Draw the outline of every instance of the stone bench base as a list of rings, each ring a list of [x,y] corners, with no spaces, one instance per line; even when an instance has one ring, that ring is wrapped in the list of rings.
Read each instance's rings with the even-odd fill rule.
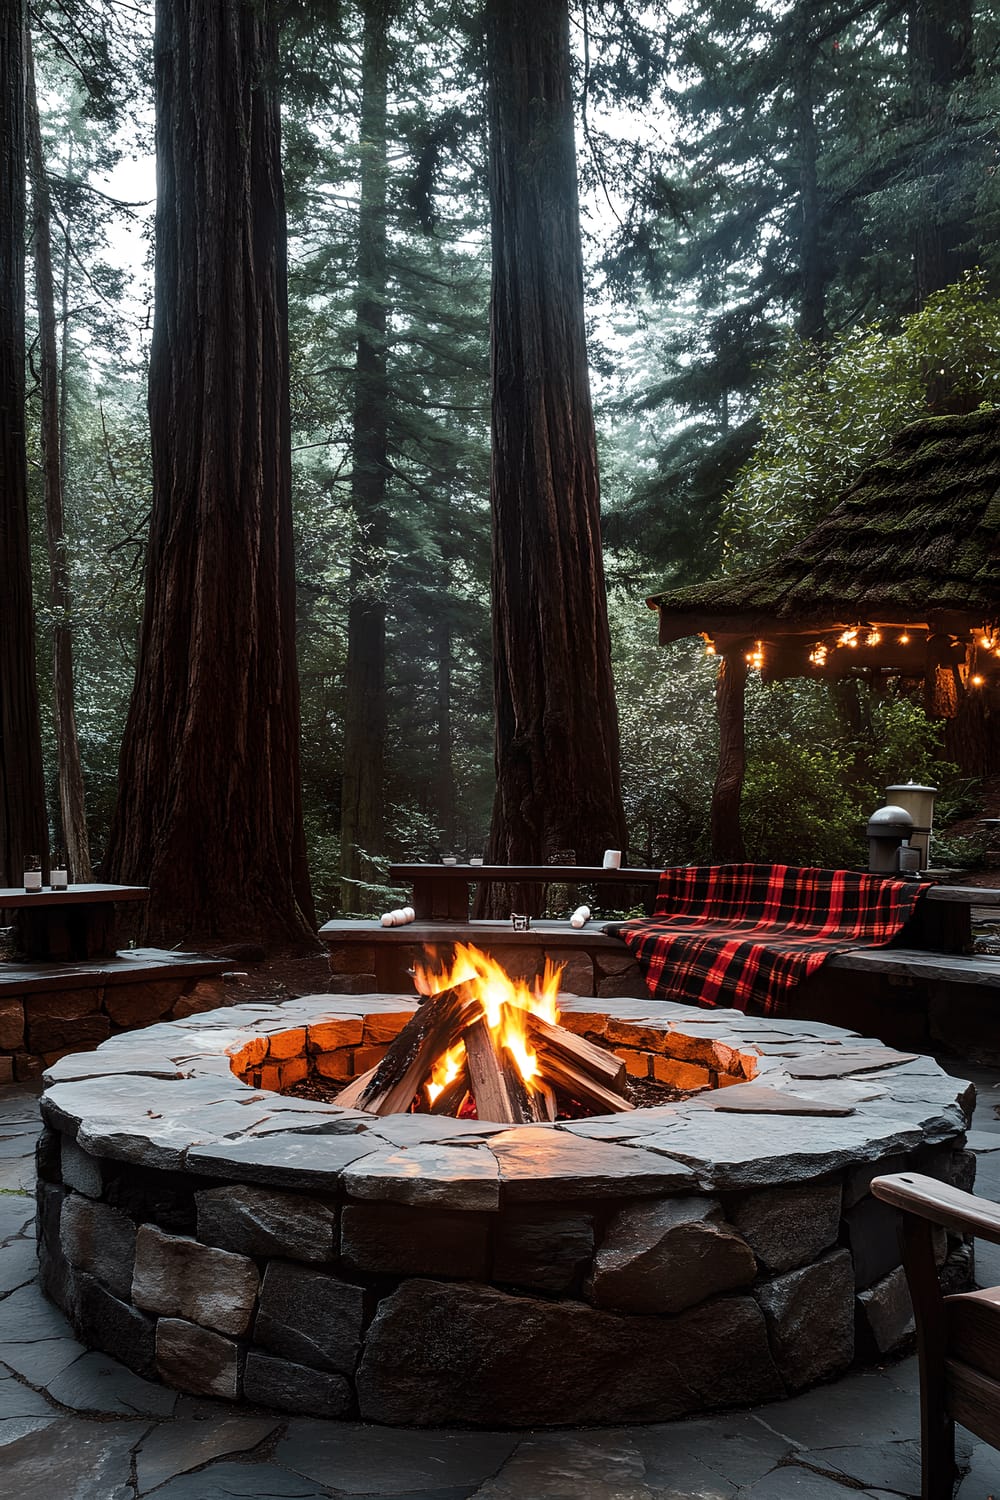
[[[39,1077],[44,1069],[68,1053],[92,1049],[113,1034],[164,1019],[178,1019],[219,1006],[228,998],[219,978],[232,961],[154,949],[125,950],[111,959],[66,963],[0,963],[0,1085]]]

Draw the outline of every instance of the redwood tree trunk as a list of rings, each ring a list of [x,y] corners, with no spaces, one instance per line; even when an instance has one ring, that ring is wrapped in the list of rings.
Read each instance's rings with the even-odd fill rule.
[[[155,311],[149,393],[153,470],[153,505],[146,568],[146,596],[134,690],[121,754],[119,795],[106,864],[113,878],[151,884],[146,935],[156,939],[251,936],[267,941],[305,939],[313,922],[300,802],[298,677],[296,668],[287,357],[286,243],[276,94],[277,24],[271,0],[158,0],[155,50],[158,182]]]
[[[345,708],[340,870],[342,907],[356,912],[364,907],[356,882],[375,878],[376,872],[367,856],[381,854],[384,844],[384,759],[386,724],[385,641],[385,550],[387,538],[386,495],[388,464],[388,391],[386,345],[387,236],[386,195],[388,28],[395,0],[367,0],[365,7],[360,135],[361,173],[358,228],[356,361],[353,421],[351,499],[356,534],[351,555]]]
[[[29,173],[32,186],[32,232],[36,300],[38,313],[41,416],[41,442],[46,530],[52,615],[53,685],[53,715],[56,732],[59,803],[62,834],[71,881],[88,882],[92,876],[87,828],[84,785],[75,714],[73,650],[70,619],[72,604],[64,520],[63,487],[63,441],[51,240],[51,204],[46,175],[29,30],[25,30],[27,95],[26,99]]]
[[[954,148],[942,150],[938,142],[949,137],[944,129],[954,92],[973,72],[973,28],[971,0],[911,0],[908,21],[908,41],[912,114],[926,132],[926,147],[922,164],[923,174],[929,179],[927,204],[921,209],[914,226],[915,303],[920,308],[930,293],[952,283],[977,262],[967,220],[968,209],[955,185],[960,169]]]
[[[487,858],[493,863],[539,863],[553,850],[573,848],[582,863],[599,863],[604,846],[624,848],[626,835],[619,776],[619,745],[600,534],[598,471],[585,342],[583,286],[569,57],[567,0],[487,0],[487,20],[492,238],[492,574],[497,784]],[[509,912],[510,892],[494,885],[488,910]]]
[[[818,174],[819,138],[815,115],[815,80],[816,44],[810,35],[813,7],[809,0],[799,0],[794,21],[796,31],[795,72],[793,81],[799,175],[799,302],[797,330],[802,338],[822,345],[827,335],[825,302],[826,284],[823,249],[823,208]]]
[[[24,7],[20,0],[6,0],[0,7],[0,885],[21,884],[24,854],[39,853],[47,869],[48,838],[35,665],[35,647],[28,517],[25,440],[24,243],[25,216]]]

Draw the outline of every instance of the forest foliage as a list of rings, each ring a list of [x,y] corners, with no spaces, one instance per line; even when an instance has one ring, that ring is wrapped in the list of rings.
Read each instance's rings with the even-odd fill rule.
[[[602,472],[604,530],[630,854],[643,865],[705,856],[715,745],[711,663],[692,642],[659,649],[645,594],[767,558],[827,510],[863,461],[914,416],[1000,402],[1000,196],[995,8],[979,0],[710,0],[695,6],[656,0],[641,8],[587,0],[571,9],[591,361]],[[493,791],[493,691],[489,607],[489,254],[481,23],[477,7],[440,1],[341,0],[337,5],[285,7],[280,80],[288,220],[293,469],[304,808],[317,912],[372,909],[388,859],[482,852]],[[129,161],[151,153],[151,4],[37,0],[31,18],[52,216],[68,560],[79,732],[94,858],[106,843],[136,648],[151,488],[145,389],[150,321],[151,191],[121,190]],[[859,860],[864,822],[887,780],[947,778],[935,729],[906,698],[753,681],[748,702],[747,845],[752,856],[828,863]],[[345,888],[340,847],[349,615],[359,594],[379,603],[385,627],[384,833],[365,876]],[[359,506],[355,485],[360,310],[383,307],[385,485],[376,513]],[[29,305],[29,442],[43,728],[53,819],[57,818],[48,634],[58,622],[48,591],[40,469],[36,311]],[[381,23],[387,58],[381,140],[362,139],[365,32]],[[359,253],[362,169],[377,145],[382,179],[380,283]]]

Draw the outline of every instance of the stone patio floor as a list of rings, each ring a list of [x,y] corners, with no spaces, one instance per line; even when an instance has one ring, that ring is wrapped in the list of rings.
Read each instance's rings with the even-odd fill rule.
[[[855,1374],[803,1396],[754,1410],[657,1426],[528,1433],[401,1430],[252,1413],[145,1382],[106,1355],[86,1351],[73,1337],[62,1315],[41,1297],[35,1278],[33,1145],[39,1124],[34,1090],[12,1085],[0,1089],[0,1493],[8,1500],[125,1500],[154,1495],[160,1500],[485,1500],[837,1500],[919,1496],[917,1371],[914,1359]],[[979,1098],[970,1144],[978,1156],[977,1191],[1000,1201],[1000,1070],[946,1063],[950,1071],[976,1082]],[[957,1500],[1000,1500],[1000,1454],[960,1432],[964,1476],[956,1488]],[[1000,1248],[977,1245],[977,1279],[981,1285],[1000,1283]]]

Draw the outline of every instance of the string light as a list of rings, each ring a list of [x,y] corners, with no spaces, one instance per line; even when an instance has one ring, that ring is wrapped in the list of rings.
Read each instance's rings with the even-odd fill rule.
[[[981,687],[984,682],[984,677],[978,674],[971,677],[971,684],[976,687]]]
[[[898,638],[898,644],[905,646],[910,643],[910,637],[908,633],[904,632]]]
[[[823,642],[817,642],[810,653],[808,659],[810,664],[817,667],[822,667],[826,664],[828,653],[828,648]]]
[[[875,628],[871,628],[868,632],[865,638],[865,644],[871,648],[880,644],[882,639],[881,632]]]
[[[764,661],[764,657],[763,642],[759,640],[755,642],[755,649],[751,652],[747,652],[745,658],[748,663],[753,669],[758,670],[762,668]]]
[[[859,627],[853,627],[842,632],[836,643],[840,646],[845,646],[853,648],[857,647],[858,641]]]

